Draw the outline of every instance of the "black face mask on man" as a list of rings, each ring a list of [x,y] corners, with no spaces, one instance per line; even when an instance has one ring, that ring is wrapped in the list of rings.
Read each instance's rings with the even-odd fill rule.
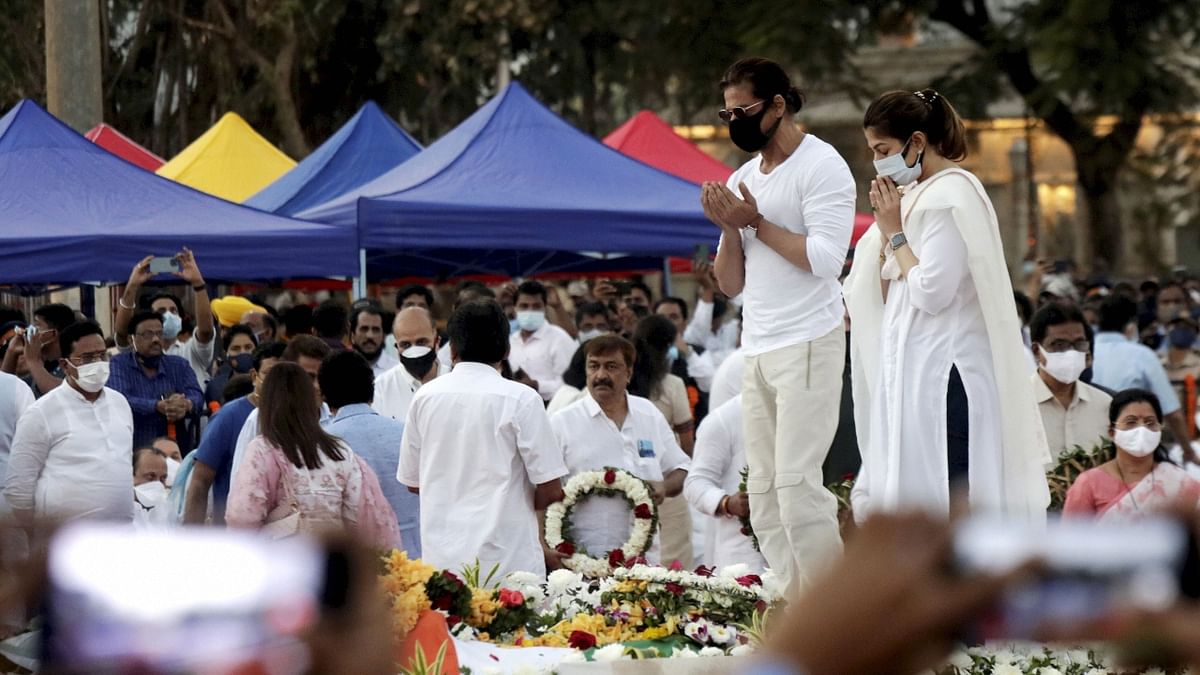
[[[437,354],[433,349],[427,346],[414,345],[404,350],[400,356],[401,365],[417,380],[422,380],[430,371],[436,362]]]
[[[765,132],[761,129],[761,123],[771,104],[765,103],[759,113],[751,116],[736,118],[729,122],[729,131],[731,141],[742,150],[748,153],[759,152],[769,141],[777,131],[784,117],[778,117],[772,126]]]

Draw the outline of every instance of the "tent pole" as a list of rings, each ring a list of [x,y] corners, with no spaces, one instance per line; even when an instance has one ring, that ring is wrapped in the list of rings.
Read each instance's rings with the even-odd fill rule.
[[[664,297],[673,296],[672,280],[670,258],[663,258],[663,263],[662,272],[663,276],[662,281],[662,290]]]
[[[359,248],[359,274],[354,283],[355,289],[355,299],[366,297],[368,292],[367,269],[367,259],[366,250]]]

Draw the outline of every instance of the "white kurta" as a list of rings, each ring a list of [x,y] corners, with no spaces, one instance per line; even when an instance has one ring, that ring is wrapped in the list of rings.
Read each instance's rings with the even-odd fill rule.
[[[946,420],[946,401],[950,370],[957,366],[967,396],[969,409],[969,496],[972,509],[999,512],[1011,517],[1044,524],[1049,492],[1043,471],[1050,455],[1024,365],[1023,342],[995,214],[979,180],[963,169],[946,169],[904,192],[900,211],[911,250],[920,262],[904,279],[894,278],[899,267],[893,259],[881,271],[877,256],[884,242],[875,227],[858,244],[854,266],[844,285],[851,326],[856,426],[864,462],[852,495],[855,515],[859,520],[872,512],[922,508],[943,514],[949,511]],[[880,289],[881,275],[892,279],[885,304]]]
[[[374,399],[371,406],[377,413],[394,419],[403,423],[407,416],[408,410],[412,400],[422,383],[411,375],[403,365],[399,364],[376,378]],[[433,365],[438,371],[438,377],[450,371],[448,367],[443,367],[440,362]]]
[[[130,406],[121,393],[105,388],[95,402],[88,400],[67,382],[45,395],[26,411],[19,421],[12,443],[12,454],[4,493],[14,510],[33,510],[38,517],[69,520],[79,518],[106,519],[130,521],[132,517],[132,460],[133,424]]]
[[[755,550],[751,538],[743,534],[740,519],[714,515],[724,496],[737,494],[742,470],[747,466],[743,433],[743,420],[741,399],[739,395],[710,412],[698,428],[691,468],[683,491],[690,505],[707,519],[705,558],[709,565],[721,568],[736,564],[745,564],[755,572],[761,572],[766,566],[763,556]]]
[[[29,385],[14,375],[0,372],[0,486],[3,485],[7,473],[10,454],[10,446],[19,420],[26,410],[34,404],[35,398]],[[0,500],[0,513],[4,513],[7,508],[6,500]]]
[[[745,368],[745,353],[739,348],[729,355],[717,370],[714,377],[709,399],[709,409],[713,410],[722,405],[727,401],[741,394]]]
[[[478,561],[485,570],[497,564],[499,578],[519,570],[545,576],[545,565],[534,506],[535,486],[562,478],[567,470],[540,397],[527,386],[503,379],[495,368],[474,362],[459,362],[451,372],[421,387],[412,403],[404,429],[397,479],[405,485],[420,488],[422,558],[436,568],[457,571]]]

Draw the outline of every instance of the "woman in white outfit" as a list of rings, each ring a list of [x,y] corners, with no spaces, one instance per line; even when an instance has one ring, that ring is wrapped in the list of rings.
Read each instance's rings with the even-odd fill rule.
[[[952,484],[966,486],[971,507],[1036,521],[1044,520],[1049,494],[1043,470],[1050,458],[1025,368],[1021,332],[994,210],[978,178],[956,165],[967,153],[964,124],[948,101],[932,89],[888,92],[872,103],[864,118],[864,135],[875,156],[877,174],[869,193],[877,224],[859,243],[845,293],[852,324],[855,413],[864,463],[852,497],[858,520],[873,512],[919,509],[948,514]]]

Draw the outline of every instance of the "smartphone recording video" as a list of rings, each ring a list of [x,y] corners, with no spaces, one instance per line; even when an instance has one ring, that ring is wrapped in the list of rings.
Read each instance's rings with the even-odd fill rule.
[[[170,256],[154,256],[149,263],[149,272],[152,274],[166,274],[180,271],[179,261],[174,257]]]
[[[971,640],[1034,639],[1041,630],[1051,626],[1069,626],[1100,619],[1122,609],[1156,610],[1170,607],[1183,597],[1197,598],[1198,564],[1194,539],[1185,524],[1165,517],[1151,518],[1134,523],[1114,523],[1072,519],[1051,520],[1043,530],[1025,525],[982,518],[966,520],[956,530],[953,549],[955,568],[962,574],[1002,575],[1030,561],[1039,561],[1040,570],[1033,579],[1010,590],[976,627]]]
[[[49,551],[49,592],[42,651],[43,663],[49,672],[127,673],[246,672],[245,667],[266,666],[261,672],[301,672],[287,664],[304,663],[306,652],[298,637],[318,619],[322,598],[329,594],[325,584],[328,556],[316,542],[300,538],[272,541],[245,532],[186,528],[167,533],[141,532],[118,526],[88,524],[69,527],[56,534]]]

